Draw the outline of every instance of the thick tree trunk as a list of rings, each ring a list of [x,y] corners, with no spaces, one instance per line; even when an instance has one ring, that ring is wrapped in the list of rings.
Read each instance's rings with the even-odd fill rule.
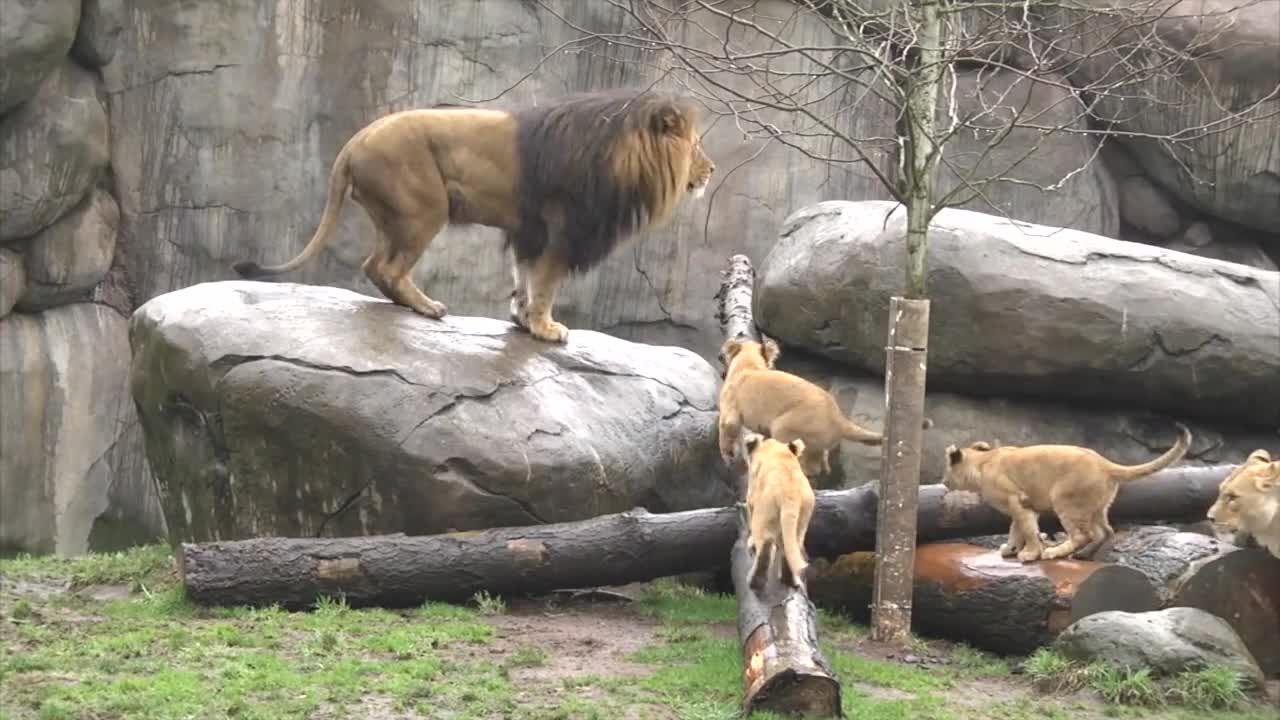
[[[748,717],[756,710],[810,717],[842,717],[841,689],[831,667],[818,648],[816,611],[804,589],[782,585],[776,573],[770,573],[759,594],[748,585],[752,559],[748,551],[746,510],[743,504],[738,515],[737,538],[731,550],[731,572],[738,604],[739,633],[743,660],[743,714]],[[717,313],[726,337],[761,341],[752,313],[754,270],[746,255],[734,255],[717,296]],[[739,500],[745,500],[747,480],[745,466],[738,483]]]
[[[1163,606],[1182,606],[1200,608],[1223,619],[1232,625],[1253,654],[1264,672],[1270,675],[1280,673],[1280,560],[1261,549],[1246,549],[1197,533],[1180,532],[1170,527],[1150,526],[1120,531],[1099,549],[1092,559],[1133,568],[1147,575],[1157,587]]]
[[[538,593],[557,589],[617,585],[683,573],[724,567],[738,534],[739,511],[733,507],[660,514],[637,510],[573,522],[425,536],[386,535],[354,538],[267,538],[180,545],[178,552],[179,567],[189,598],[205,605],[281,605],[292,608],[312,606],[320,595],[342,596],[357,605],[416,606],[425,600],[460,601],[483,589],[495,593]],[[1111,512],[1113,524],[1193,521],[1202,517],[1217,495],[1217,485],[1235,466],[1169,469],[1122,486]],[[874,484],[846,490],[819,492],[806,546],[810,556],[832,558],[855,551],[874,549],[878,494]],[[941,484],[920,487],[918,541],[929,542],[1008,531],[1009,519],[964,492],[947,494]],[[1040,525],[1047,532],[1059,529],[1051,516],[1043,516]]]
[[[997,653],[1023,655],[1047,644],[1074,620],[1102,610],[1146,611],[1158,608],[1160,599],[1150,578],[1130,567],[1088,561],[1058,560],[1025,564],[1001,557],[996,550],[956,543],[919,545],[914,570],[913,627],[926,634],[963,642]],[[844,555],[830,562],[821,559],[814,563],[810,585],[811,596],[822,606],[841,608],[854,617],[866,619],[872,596],[875,558],[873,553],[860,552]]]

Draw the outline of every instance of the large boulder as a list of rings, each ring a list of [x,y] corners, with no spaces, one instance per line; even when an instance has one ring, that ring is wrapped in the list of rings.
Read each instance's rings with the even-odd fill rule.
[[[1175,607],[1162,610],[1137,613],[1118,611],[1104,611],[1082,618],[1064,629],[1054,641],[1054,646],[1064,657],[1084,663],[1099,661],[1130,670],[1150,669],[1154,677],[1166,677],[1213,667],[1224,667],[1238,672],[1247,686],[1256,689],[1263,687],[1265,678],[1259,666],[1237,633],[1225,620],[1198,608]]]
[[[1085,407],[1062,402],[979,396],[936,390],[930,386],[925,401],[925,413],[935,424],[922,434],[922,455],[919,479],[922,484],[940,483],[945,466],[945,449],[949,444],[966,445],[979,439],[1008,446],[1058,442],[1089,447],[1117,463],[1136,464],[1154,459],[1170,447],[1177,435],[1171,417],[1113,404]],[[854,370],[804,351],[785,346],[776,366],[810,380],[832,393],[842,411],[859,424],[878,431],[884,428],[885,399],[882,377]],[[1275,445],[1275,435],[1265,430],[1251,432],[1228,423],[1221,425],[1187,422],[1193,436],[1191,449],[1181,464],[1196,466],[1242,463],[1252,450]],[[831,463],[836,472],[827,481],[831,486],[850,487],[873,481],[881,475],[880,449],[845,441]]]
[[[1070,230],[1014,222],[967,210],[945,209],[936,215],[929,231],[928,278],[931,306],[928,373],[930,392],[949,390],[983,396],[1021,396],[1097,402],[1274,429],[1280,420],[1280,274]],[[905,210],[892,202],[830,202],[800,209],[786,220],[779,241],[760,265],[754,312],[763,329],[780,340],[864,370],[882,374],[889,298],[903,289]]]
[[[81,9],[81,0],[0,0],[0,116],[32,97],[43,80],[55,69],[71,47],[76,35]]]
[[[118,206],[110,194],[102,190],[92,190],[80,206],[37,234],[26,246],[24,253],[28,285],[18,304],[19,310],[32,311],[87,297],[92,289],[103,279],[111,266],[116,245],[119,220]]]
[[[126,319],[104,305],[76,303],[36,314],[13,313],[0,320],[0,471],[0,549],[75,555],[90,550],[110,550],[163,537],[163,520],[143,452],[142,435],[129,390],[129,354]]]
[[[505,321],[449,315],[445,321],[430,320],[392,303],[343,289],[280,283],[226,281],[192,286],[154,298],[138,308],[130,322],[134,392],[173,541],[197,541],[271,535],[357,535],[396,532],[416,534],[574,520],[643,506],[657,513],[731,502],[730,483],[716,452],[717,373],[703,358],[683,348],[643,345],[576,328],[565,346],[542,343]]]
[[[74,57],[87,67],[99,67],[107,64],[114,58],[124,27],[124,0],[83,0],[80,22],[71,50]]]
[[[108,119],[93,74],[66,58],[46,80],[34,98],[0,120],[0,244],[27,237],[50,225],[81,202],[108,164],[110,151]]]
[[[1200,0],[1190,12],[1182,0],[1157,0],[1134,3],[1127,0],[1083,0],[1077,3],[1040,3],[1045,16],[1037,25],[1045,41],[1070,55],[1062,60],[1073,68],[1072,83],[1087,92],[1092,86],[1090,113],[1122,132],[1116,139],[1130,150],[1148,175],[1192,206],[1211,215],[1276,234],[1280,232],[1280,99],[1275,95],[1280,69],[1280,1],[1244,2],[1237,0]]]

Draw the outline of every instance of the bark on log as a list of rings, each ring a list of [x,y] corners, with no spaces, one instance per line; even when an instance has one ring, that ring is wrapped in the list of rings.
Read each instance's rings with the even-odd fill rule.
[[[186,590],[193,602],[208,605],[268,605],[276,602],[291,609],[312,606],[321,595],[345,596],[352,605],[415,606],[426,600],[462,601],[481,590],[502,594],[540,593],[557,589],[616,585],[725,566],[738,534],[739,511],[729,507],[653,515],[641,509],[574,522],[424,536],[385,535],[354,538],[266,538],[179,545],[177,559]],[[1235,466],[1169,469],[1123,486],[1111,511],[1112,524],[1191,521],[1202,517],[1217,495],[1217,485]],[[874,549],[878,495],[875,483],[847,490],[818,492],[815,512],[805,547],[811,557],[833,558],[854,551]],[[922,543],[1008,531],[1009,520],[968,493],[946,493],[941,484],[920,487],[918,541]],[[1058,528],[1050,516],[1040,518],[1046,532]]]
[[[1096,560],[1133,568],[1147,575],[1157,587],[1163,607],[1184,606],[1202,609],[1227,621],[1241,637],[1265,673],[1272,675],[1280,672],[1280,560],[1261,549],[1246,549],[1198,533],[1180,532],[1170,527],[1150,526],[1118,531],[1094,556]]]
[[[1025,564],[1001,557],[995,550],[959,543],[922,544],[917,548],[914,578],[912,627],[929,635],[960,641],[1001,654],[1024,655],[1052,641],[1064,628],[1084,616],[1104,610],[1144,611],[1158,609],[1159,598],[1152,580],[1134,568],[1090,561],[1056,560]],[[857,551],[830,561],[815,561],[810,582],[810,594],[822,606],[842,609],[855,618],[868,619],[873,586],[875,554]]]
[[[743,716],[748,717],[756,710],[809,717],[843,717],[841,689],[830,665],[818,648],[816,611],[804,589],[783,585],[774,573],[769,574],[759,594],[749,586],[752,559],[748,551],[746,510],[742,505],[737,518],[737,536],[730,553],[731,573],[738,603],[738,621],[743,663]],[[761,340],[754,322],[751,305],[755,273],[749,258],[740,254],[732,257],[717,297],[717,315],[727,338]],[[747,484],[745,463],[739,463],[738,500],[744,500]]]

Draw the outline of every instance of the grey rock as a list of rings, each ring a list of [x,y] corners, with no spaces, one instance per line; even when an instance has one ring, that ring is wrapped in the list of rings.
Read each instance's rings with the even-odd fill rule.
[[[25,293],[27,285],[26,272],[22,257],[12,250],[0,248],[0,319],[10,313],[20,297]]]
[[[940,483],[945,464],[945,449],[949,444],[966,445],[978,439],[1005,445],[1061,443],[1091,447],[1113,461],[1127,465],[1150,461],[1168,449],[1176,437],[1172,418],[1115,404],[1082,407],[1063,402],[972,395],[936,390],[930,386],[925,399],[925,413],[935,425],[922,433],[921,484]],[[833,393],[840,408],[856,422],[873,430],[883,430],[885,405],[882,378],[844,366],[785,344],[777,367],[804,377]],[[1193,466],[1240,463],[1256,448],[1275,446],[1275,432],[1243,430],[1232,423],[1217,424],[1186,421],[1193,435],[1191,450],[1180,464]],[[832,461],[835,476],[829,480],[833,486],[853,487],[880,477],[880,449],[846,441]]]
[[[1155,677],[1165,677],[1214,666],[1227,667],[1239,673],[1248,687],[1262,688],[1265,678],[1257,663],[1235,630],[1223,619],[1197,608],[1174,607],[1162,610],[1139,613],[1104,611],[1082,618],[1066,628],[1055,640],[1054,647],[1066,657],[1085,663],[1101,661],[1132,670],[1149,668]]]
[[[94,68],[105,65],[113,59],[117,51],[124,26],[124,0],[82,0],[81,18],[71,51],[74,57],[87,67]]]
[[[1198,221],[1189,225],[1182,236],[1181,241],[1187,248],[1203,248],[1209,246],[1214,240],[1214,235],[1209,223],[1202,221]]]
[[[656,513],[731,502],[730,482],[716,451],[717,372],[688,349],[637,344],[592,331],[572,330],[566,347],[541,343],[506,321],[451,315],[439,322],[349,290],[282,283],[228,281],[200,284],[160,296],[140,306],[130,321],[134,389],[172,540],[195,541],[273,535],[355,535],[394,532],[415,534],[576,520],[643,506]]]
[[[1276,271],[1280,268],[1263,246],[1272,245],[1280,258],[1280,244],[1266,234],[1246,228],[1221,222],[1197,221],[1187,228],[1181,237],[1165,245],[1168,249],[1243,265],[1268,271]]]
[[[1142,231],[1163,239],[1172,238],[1181,229],[1182,223],[1177,207],[1166,196],[1165,191],[1157,187],[1145,177],[1140,175],[1134,175],[1126,178],[1118,184],[1121,216],[1125,221]],[[1098,234],[1112,236],[1111,232]]]
[[[613,4],[557,0],[545,4],[511,0],[459,3],[416,2],[362,3],[359,12],[309,13],[290,3],[144,3],[130,11],[117,59],[102,70],[110,93],[117,196],[122,204],[130,274],[139,302],[200,281],[234,279],[230,263],[246,257],[269,262],[288,257],[304,246],[320,217],[328,170],[339,148],[361,125],[381,113],[417,106],[502,96],[484,106],[510,108],[572,91],[652,83],[665,77],[658,60],[623,44],[602,45],[590,53],[557,53],[533,77],[520,81],[551,49],[580,35],[545,7],[587,31],[619,32],[635,23]],[[863,165],[812,159],[759,136],[746,139],[735,123],[708,116],[705,146],[721,168],[703,199],[683,204],[669,225],[636,238],[591,274],[569,280],[555,310],[568,327],[601,330],[625,339],[690,347],[710,360],[720,343],[720,330],[709,308],[727,255],[737,251],[761,257],[775,241],[780,212],[830,197],[887,198],[887,194]],[[451,227],[433,242],[414,272],[419,283],[457,314],[505,319],[510,276],[497,230]],[[373,228],[358,207],[346,205],[328,252],[282,280],[338,286],[381,297],[360,271]],[[849,113],[839,78],[832,77],[798,92],[800,101],[827,97],[813,107],[853,137],[879,136],[893,121],[889,108],[870,95]],[[790,0],[763,0],[745,8],[740,18],[773,24],[787,17],[786,31],[822,47],[841,44],[820,18],[800,13]],[[717,49],[726,23],[709,11],[697,11],[693,23],[669,29],[697,47]],[[856,160],[854,150],[819,138],[798,143],[819,156]],[[799,116],[765,110],[758,118],[787,130],[811,125]],[[881,163],[885,153],[871,145],[864,149]],[[728,78],[733,86],[751,88],[748,78]],[[772,47],[758,35],[757,49]]]
[[[80,203],[108,164],[110,151],[108,121],[93,74],[65,59],[46,80],[34,98],[0,120],[0,244],[29,237],[51,224]]]
[[[1084,0],[1080,3],[1051,5],[1044,9],[1043,38],[1074,58],[1074,86],[1085,89],[1092,83],[1113,83],[1117,77],[1115,69],[1137,54],[1150,56],[1153,36],[1194,60],[1173,62],[1150,57],[1150,66],[1159,72],[1129,74],[1129,81],[1097,94],[1091,113],[1130,135],[1118,136],[1147,174],[1198,211],[1272,233],[1280,233],[1280,155],[1276,143],[1280,133],[1280,100],[1274,94],[1280,71],[1280,3],[1205,0],[1196,4],[1196,12],[1181,12],[1178,0],[1126,4],[1148,16],[1117,25],[1114,0]],[[1065,23],[1073,29],[1068,38],[1056,32]],[[1163,139],[1179,133],[1183,136],[1174,143]],[[1267,102],[1252,105],[1270,94]],[[1097,14],[1091,5],[1105,10]],[[1201,127],[1205,132],[1187,132]]]
[[[955,73],[955,109],[966,126],[949,139],[945,151],[946,162],[939,166],[936,183],[938,198],[947,197],[951,205],[1015,219],[1027,219],[1042,224],[1066,227],[1107,236],[1115,236],[1120,224],[1114,184],[1104,163],[1090,161],[1095,152],[1093,140],[1080,132],[1088,128],[1082,103],[1070,94],[1065,79],[1057,78],[1057,83],[1033,80],[1012,71],[986,69],[982,71],[960,70]],[[1035,118],[1038,125],[1076,130],[1048,135],[1031,127],[1016,127],[1007,131],[997,146],[989,147],[992,139],[1018,117]],[[941,114],[952,108],[951,88],[948,82],[938,100]]]
[[[75,39],[81,10],[81,0],[0,0],[0,116],[30,98],[67,53]]]
[[[931,305],[928,375],[930,392],[951,391],[983,396],[1026,397],[1127,406],[1274,430],[1280,420],[1280,274],[1069,230],[1007,221],[971,211],[947,208],[935,216],[929,238],[929,290]],[[754,303],[757,321],[770,336],[859,369],[882,375],[889,298],[902,290],[905,212],[893,202],[832,202],[802,208],[786,219],[778,242],[759,267]]]
[[[104,306],[76,303],[36,314],[12,313],[0,321],[0,499],[0,548],[38,553],[80,554],[88,550],[108,550],[163,537],[163,520],[144,457],[141,431],[129,390],[129,354],[126,319]]]
[[[24,254],[27,269],[28,287],[18,304],[20,310],[33,311],[85,298],[104,277],[111,266],[116,245],[119,222],[119,212],[117,204],[110,194],[102,190],[93,190],[77,208],[37,234],[27,245]]]

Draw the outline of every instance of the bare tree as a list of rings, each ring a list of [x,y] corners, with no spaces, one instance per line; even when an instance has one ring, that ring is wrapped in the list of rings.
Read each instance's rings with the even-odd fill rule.
[[[1193,187],[1212,184],[1186,159],[1222,135],[1280,112],[1280,82],[1249,94],[1226,89],[1233,79],[1224,69],[1230,61],[1280,64],[1263,56],[1272,45],[1248,46],[1247,22],[1274,22],[1274,0],[601,0],[621,21],[608,31],[577,25],[551,0],[540,0],[541,8],[577,30],[578,38],[558,51],[617,53],[620,46],[654,64],[657,83],[674,84],[700,98],[717,122],[729,122],[746,138],[764,139],[759,152],[776,143],[825,163],[831,172],[848,171],[873,176],[885,193],[906,208],[904,291],[891,301],[885,377],[887,410],[878,532],[878,562],[873,630],[879,639],[901,640],[909,630],[928,322],[927,243],[930,220],[944,207],[963,206],[1006,215],[997,195],[1024,190],[1052,195],[1082,178],[1108,141],[1121,136],[1160,149]],[[1090,139],[1086,160],[1067,167],[1035,162],[1048,141],[1068,135]],[[1178,108],[1200,102],[1199,113],[1178,113]],[[811,29],[816,19],[824,32],[800,31],[801,20]]]

